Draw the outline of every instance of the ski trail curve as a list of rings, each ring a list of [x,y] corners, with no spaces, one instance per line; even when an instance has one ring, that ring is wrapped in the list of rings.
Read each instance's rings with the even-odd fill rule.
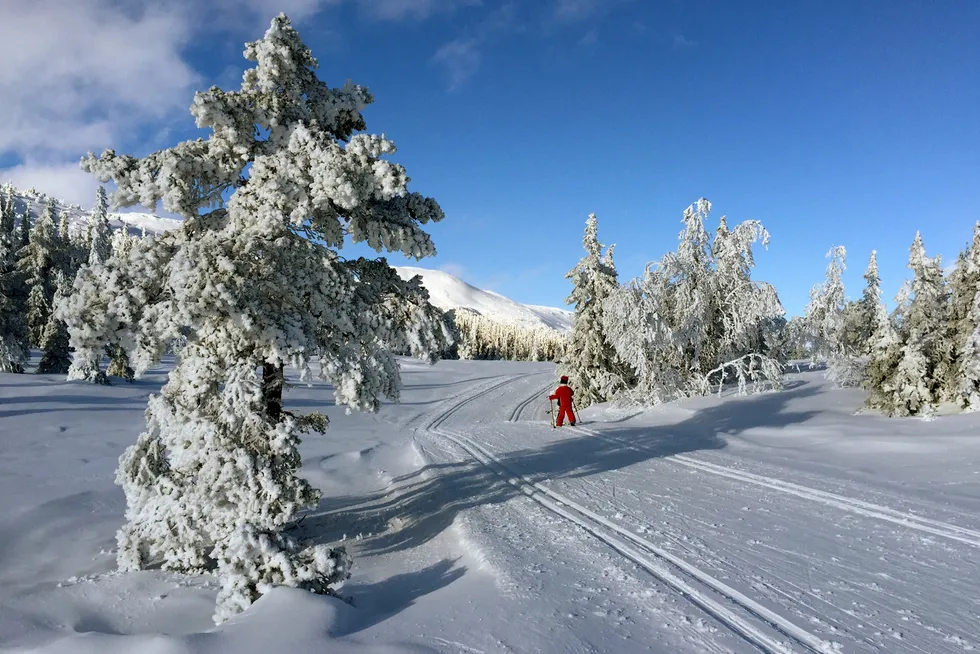
[[[775,490],[811,501],[823,504],[861,515],[893,523],[908,528],[980,548],[980,531],[958,526],[947,522],[920,516],[881,505],[778,479],[734,469],[700,460],[681,454],[676,454],[663,460],[703,472]],[[601,432],[579,427],[574,427],[582,432],[595,437],[611,440],[636,451],[649,451],[649,449]]]
[[[797,651],[781,639],[766,632],[774,629],[780,636],[788,637],[811,652],[829,654],[842,651],[839,644],[824,640],[770,610],[702,570],[562,495],[510,469],[496,456],[464,435],[439,428],[452,411],[428,431],[452,442],[529,498],[550,511],[572,522],[628,559],[682,595],[736,634],[767,654],[792,654]],[[712,597],[709,593],[695,587],[691,581],[705,586],[737,606],[763,624],[757,624]],[[690,579],[684,579],[663,563],[671,565]]]
[[[536,400],[541,399],[542,395],[550,389],[551,385],[550,384],[540,388],[532,395],[518,404],[513,411],[509,419],[510,422],[517,422],[524,411]]]

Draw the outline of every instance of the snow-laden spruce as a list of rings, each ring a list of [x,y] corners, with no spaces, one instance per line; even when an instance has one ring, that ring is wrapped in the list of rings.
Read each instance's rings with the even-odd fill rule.
[[[842,276],[846,266],[846,250],[844,246],[834,246],[825,254],[830,260],[827,268],[825,281],[811,290],[809,302],[805,310],[805,316],[811,348],[810,356],[814,359],[827,359],[830,376],[834,377],[838,383],[848,384],[845,361],[849,354],[845,349],[845,308],[846,300]]]
[[[911,247],[908,266],[913,272],[913,279],[904,285],[898,296],[895,321],[901,342],[879,348],[877,365],[881,368],[868,383],[872,393],[868,401],[870,406],[877,408],[890,415],[928,415],[946,398],[942,389],[950,387],[949,377],[953,375],[949,293],[939,257],[927,257],[921,234],[917,233]]]
[[[261,40],[246,45],[245,57],[257,65],[245,72],[240,90],[228,93],[215,87],[196,95],[190,112],[211,135],[139,159],[110,152],[84,159],[82,167],[118,185],[111,198],[115,206],[157,206],[185,217],[181,230],[134,242],[129,252],[115,252],[106,263],[82,267],[71,300],[78,312],[68,323],[78,359],[92,362],[114,338],[128,353],[137,373],[147,370],[180,335],[187,336],[167,385],[148,402],[146,430],[121,458],[117,479],[127,495],[126,523],[118,534],[120,569],[134,570],[157,564],[169,569],[199,572],[215,567],[221,582],[215,619],[217,623],[245,609],[274,583],[331,593],[348,575],[351,559],[343,549],[299,542],[284,530],[301,510],[316,506],[320,494],[298,475],[300,433],[326,428],[324,416],[297,416],[283,407],[283,366],[292,365],[306,378],[316,357],[321,374],[335,385],[336,404],[358,409],[377,410],[382,395],[397,400],[400,381],[394,351],[408,350],[430,361],[447,346],[442,314],[430,305],[418,279],[403,282],[384,260],[345,261],[336,252],[347,238],[418,259],[435,253],[434,244],[419,224],[444,217],[436,201],[408,192],[406,170],[382,158],[396,150],[385,136],[353,133],[366,128],[361,112],[373,99],[366,88],[349,83],[340,89],[329,88],[315,76],[317,63],[285,16],[279,15]]]
[[[25,318],[26,310],[26,287],[23,282],[23,276],[16,268],[21,242],[21,237],[16,228],[16,212],[13,186],[7,184],[0,192],[0,372],[23,373],[29,354],[28,330]]]
[[[87,268],[84,273],[84,277],[90,276],[91,270],[106,266],[112,254],[114,237],[108,218],[109,202],[104,186],[99,185],[94,208],[89,220],[87,232],[88,247]],[[92,360],[84,360],[77,354],[68,369],[68,379],[84,379],[102,384],[109,384],[107,374],[101,370],[101,353]],[[57,317],[63,320],[74,318],[77,324],[93,324],[93,317],[82,315],[91,311],[103,311],[101,305],[93,307],[83,307],[69,299],[69,294],[65,294],[56,306]],[[119,345],[110,345],[106,349],[116,356],[116,365],[111,367],[116,373],[121,367],[125,378],[132,379],[132,369],[128,367],[128,360],[122,360],[126,353]],[[125,227],[119,233],[123,238],[127,238]],[[83,274],[80,269],[75,277]],[[118,326],[115,331],[120,331]]]
[[[595,213],[588,215],[583,241],[586,254],[565,277],[573,283],[573,289],[565,302],[574,307],[574,323],[560,366],[562,373],[568,376],[576,394],[575,399],[580,408],[610,400],[632,381],[632,376],[606,337],[603,321],[604,303],[619,287],[617,274],[613,261],[614,246],[610,246],[604,255],[598,237],[597,219]]]
[[[678,251],[664,256],[660,262],[648,265],[643,276],[618,289],[604,302],[603,323],[610,341],[622,361],[636,373],[637,384],[628,394],[635,401],[654,404],[680,396],[703,394],[734,381],[742,393],[750,381],[756,387],[781,387],[782,367],[768,337],[785,314],[773,286],[751,279],[754,243],[768,244],[769,234],[759,220],[744,221],[731,230],[723,217],[712,240],[703,226],[712,205],[704,198],[685,210]]]
[[[104,186],[99,186],[95,206],[89,220],[89,229],[90,237],[88,257],[87,261],[90,266],[96,266],[104,264],[109,258],[112,252],[112,232],[108,216],[109,202]],[[125,225],[121,231],[125,233]]]
[[[50,314],[42,336],[40,347],[42,354],[37,370],[38,374],[63,374],[68,372],[72,362],[69,351],[69,337],[66,323],[61,318],[57,310]],[[71,289],[71,284],[68,280],[68,276],[61,270],[54,273],[56,290],[53,302],[55,307],[64,302]]]
[[[29,340],[32,345],[40,346],[51,312],[56,289],[56,280],[55,273],[59,268],[61,263],[60,240],[55,222],[55,204],[52,199],[46,205],[38,221],[29,231],[29,242],[27,246],[20,249],[18,267],[25,280],[28,290],[26,317]],[[23,222],[29,221],[26,213]]]
[[[955,369],[951,394],[957,404],[969,411],[980,411],[980,222],[976,222],[973,238],[969,247],[960,257],[950,285],[952,296],[951,319],[952,325],[951,334],[955,349]]]

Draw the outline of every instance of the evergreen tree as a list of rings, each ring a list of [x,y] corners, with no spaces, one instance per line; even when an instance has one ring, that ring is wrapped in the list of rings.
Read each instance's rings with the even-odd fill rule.
[[[365,88],[351,84],[333,90],[315,77],[316,61],[284,15],[278,16],[262,40],[248,44],[244,55],[257,65],[245,73],[240,91],[226,92],[215,87],[196,95],[191,112],[209,135],[139,159],[107,151],[82,163],[102,181],[115,180],[114,204],[154,206],[185,216],[181,229],[135,243],[128,253],[116,251],[106,264],[82,268],[70,301],[82,317],[69,319],[72,345],[81,361],[91,361],[115,333],[140,374],[182,333],[188,339],[163,391],[148,402],[146,430],[121,458],[117,478],[127,497],[127,522],[119,532],[119,567],[129,571],[157,564],[166,569],[200,572],[215,568],[221,582],[215,621],[221,621],[243,610],[274,583],[331,593],[349,574],[350,558],[342,548],[303,544],[286,531],[300,510],[316,506],[320,494],[298,475],[300,433],[327,427],[323,416],[298,416],[283,408],[283,365],[291,364],[307,375],[314,355],[322,375],[334,384],[336,404],[362,410],[377,410],[382,396],[398,399],[399,373],[393,350],[405,348],[431,361],[447,347],[441,314],[426,301],[420,286],[401,281],[383,260],[346,262],[336,252],[347,238],[416,259],[436,252],[421,224],[444,217],[436,201],[408,191],[405,168],[384,159],[395,147],[386,137],[353,133],[366,128],[361,112],[374,99]]]
[[[815,287],[810,293],[811,300],[805,311],[813,347],[812,356],[835,360],[845,356],[844,337],[844,327],[845,291],[842,276],[846,266],[846,249],[842,246],[835,246],[825,254],[831,260],[828,265],[824,283]]]
[[[863,276],[866,283],[861,299],[854,304],[855,319],[851,324],[852,340],[850,344],[854,352],[863,355],[870,354],[872,336],[883,316],[886,320],[888,315],[884,311],[876,254],[876,250],[872,250],[866,271]]]
[[[565,303],[574,306],[574,326],[568,341],[567,348],[560,365],[563,373],[568,375],[576,394],[576,401],[581,408],[610,400],[617,393],[625,388],[628,381],[629,373],[606,338],[603,323],[603,303],[618,287],[617,275],[613,262],[613,246],[609,247],[604,256],[598,239],[596,214],[592,213],[587,219],[583,243],[586,254],[565,277],[575,286]]]
[[[19,248],[22,249],[28,247],[31,238],[32,218],[30,207],[31,206],[27,205],[21,218],[19,240]]]
[[[68,372],[71,362],[69,351],[69,337],[67,327],[63,320],[57,317],[56,312],[52,312],[44,330],[40,345],[42,355],[37,372],[41,374],[63,374]],[[71,288],[66,276],[61,270],[54,273],[56,280],[56,292],[54,303],[57,306],[69,292]]]
[[[952,377],[954,381],[951,395],[954,401],[963,408],[972,411],[980,410],[980,221],[975,225],[972,243],[960,258],[951,282],[952,303],[951,310],[951,337],[955,345],[955,373]]]
[[[90,233],[90,245],[87,262],[91,266],[96,266],[104,264],[112,254],[112,230],[109,222],[108,211],[108,199],[104,186],[100,185],[97,192],[96,204],[90,217],[89,225]]]
[[[88,223],[87,236],[87,266],[89,270],[103,268],[112,256],[112,245],[117,236],[124,236],[124,230],[120,230],[119,234],[114,236],[108,218],[108,199],[104,186],[100,185],[97,192],[96,201]],[[82,379],[105,385],[109,384],[108,376],[101,368],[101,353],[97,353],[93,358],[85,360],[76,354],[68,371],[69,379]],[[129,363],[127,354],[119,344],[117,338],[109,337],[110,343],[105,346],[105,353],[110,359],[110,373],[121,377],[127,381],[133,381],[135,374]],[[98,306],[90,307],[80,307],[70,302],[60,307],[59,315],[63,320],[75,318],[73,322],[87,324],[93,321],[85,315],[92,311],[108,311],[107,307]]]
[[[13,188],[7,184],[0,195],[0,372],[22,373],[29,357],[29,345],[27,327],[25,320],[26,304],[26,293],[22,276],[16,268],[19,239],[16,229],[15,212],[15,201]]]
[[[942,399],[940,390],[951,374],[948,331],[949,304],[940,258],[927,258],[921,236],[917,233],[910,251],[909,266],[914,275],[911,285],[911,299],[906,307],[902,307],[902,330],[904,335],[901,358],[893,379],[885,385],[894,395],[894,411],[900,415],[915,415],[929,410]]]
[[[637,382],[629,395],[643,403],[656,403],[680,396],[707,393],[710,387],[736,381],[741,393],[749,383],[779,387],[782,379],[781,363],[773,355],[771,333],[784,313],[773,286],[751,279],[754,243],[768,244],[769,234],[759,221],[745,221],[731,230],[723,218],[712,243],[703,225],[712,205],[703,198],[685,211],[678,250],[664,256],[660,262],[648,265],[643,276],[616,290],[604,303],[603,321],[607,336],[620,358],[635,372]]]
[[[29,341],[33,346],[40,346],[51,312],[56,288],[55,273],[58,269],[60,245],[54,220],[55,205],[51,200],[46,206],[31,234],[28,245],[20,251],[19,270],[25,278],[28,291],[26,313]],[[28,217],[26,213],[23,222],[28,223]]]
[[[58,226],[58,237],[62,242],[66,244],[70,242],[69,217],[67,211],[62,211],[60,214]]]

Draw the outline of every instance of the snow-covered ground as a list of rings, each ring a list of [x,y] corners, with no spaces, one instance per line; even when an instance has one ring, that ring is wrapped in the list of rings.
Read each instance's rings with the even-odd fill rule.
[[[140,431],[146,396],[161,386],[166,370],[108,388],[37,375],[0,375],[0,649],[73,653],[458,652],[828,652],[936,653],[980,650],[980,416],[952,416],[929,422],[854,415],[862,399],[856,391],[830,389],[818,371],[792,374],[785,391],[741,398],[700,398],[641,412],[587,409],[578,428],[551,429],[543,393],[555,382],[552,364],[444,360],[433,367],[403,359],[404,401],[373,415],[343,415],[325,385],[289,389],[286,403],[297,409],[325,408],[332,420],[329,432],[303,442],[304,473],[325,492],[321,506],[300,525],[305,535],[330,543],[345,538],[355,557],[354,575],[343,589],[354,605],[292,589],[276,589],[235,619],[217,628],[210,622],[216,590],[211,580],[153,571],[122,575],[114,572],[114,532],[123,520],[123,496],[112,480],[117,458]]]
[[[423,284],[430,294],[430,302],[435,306],[445,311],[460,308],[470,309],[490,319],[504,323],[517,324],[526,327],[548,328],[560,331],[570,331],[573,324],[573,314],[568,310],[552,307],[522,304],[495,292],[480,289],[467,283],[447,272],[416,267],[404,266],[395,268],[403,279],[409,279],[417,275],[421,275]]]

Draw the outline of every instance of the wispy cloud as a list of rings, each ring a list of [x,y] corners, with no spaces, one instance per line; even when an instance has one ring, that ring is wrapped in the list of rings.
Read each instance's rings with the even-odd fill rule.
[[[482,56],[478,48],[478,39],[456,39],[445,44],[436,51],[431,60],[434,63],[444,68],[448,76],[449,86],[450,91],[457,89],[479,69],[482,60]]]
[[[94,205],[95,193],[99,183],[95,177],[81,170],[77,163],[55,164],[39,164],[28,162],[0,172],[0,183],[12,182],[16,187],[23,189],[34,188],[72,204],[88,208]]]
[[[452,11],[460,7],[481,5],[483,0],[360,0],[361,8],[370,15],[380,19],[396,21],[408,19],[415,20],[421,20],[429,17],[437,13]]]
[[[675,34],[673,38],[673,45],[675,49],[689,49],[697,46],[697,42],[688,38],[681,34]]]
[[[560,20],[567,21],[579,21],[590,17],[600,9],[604,3],[602,0],[557,0],[554,7],[554,16]]]
[[[588,30],[578,41],[579,45],[588,47],[596,44],[598,40],[598,34],[597,30],[593,28]]]

